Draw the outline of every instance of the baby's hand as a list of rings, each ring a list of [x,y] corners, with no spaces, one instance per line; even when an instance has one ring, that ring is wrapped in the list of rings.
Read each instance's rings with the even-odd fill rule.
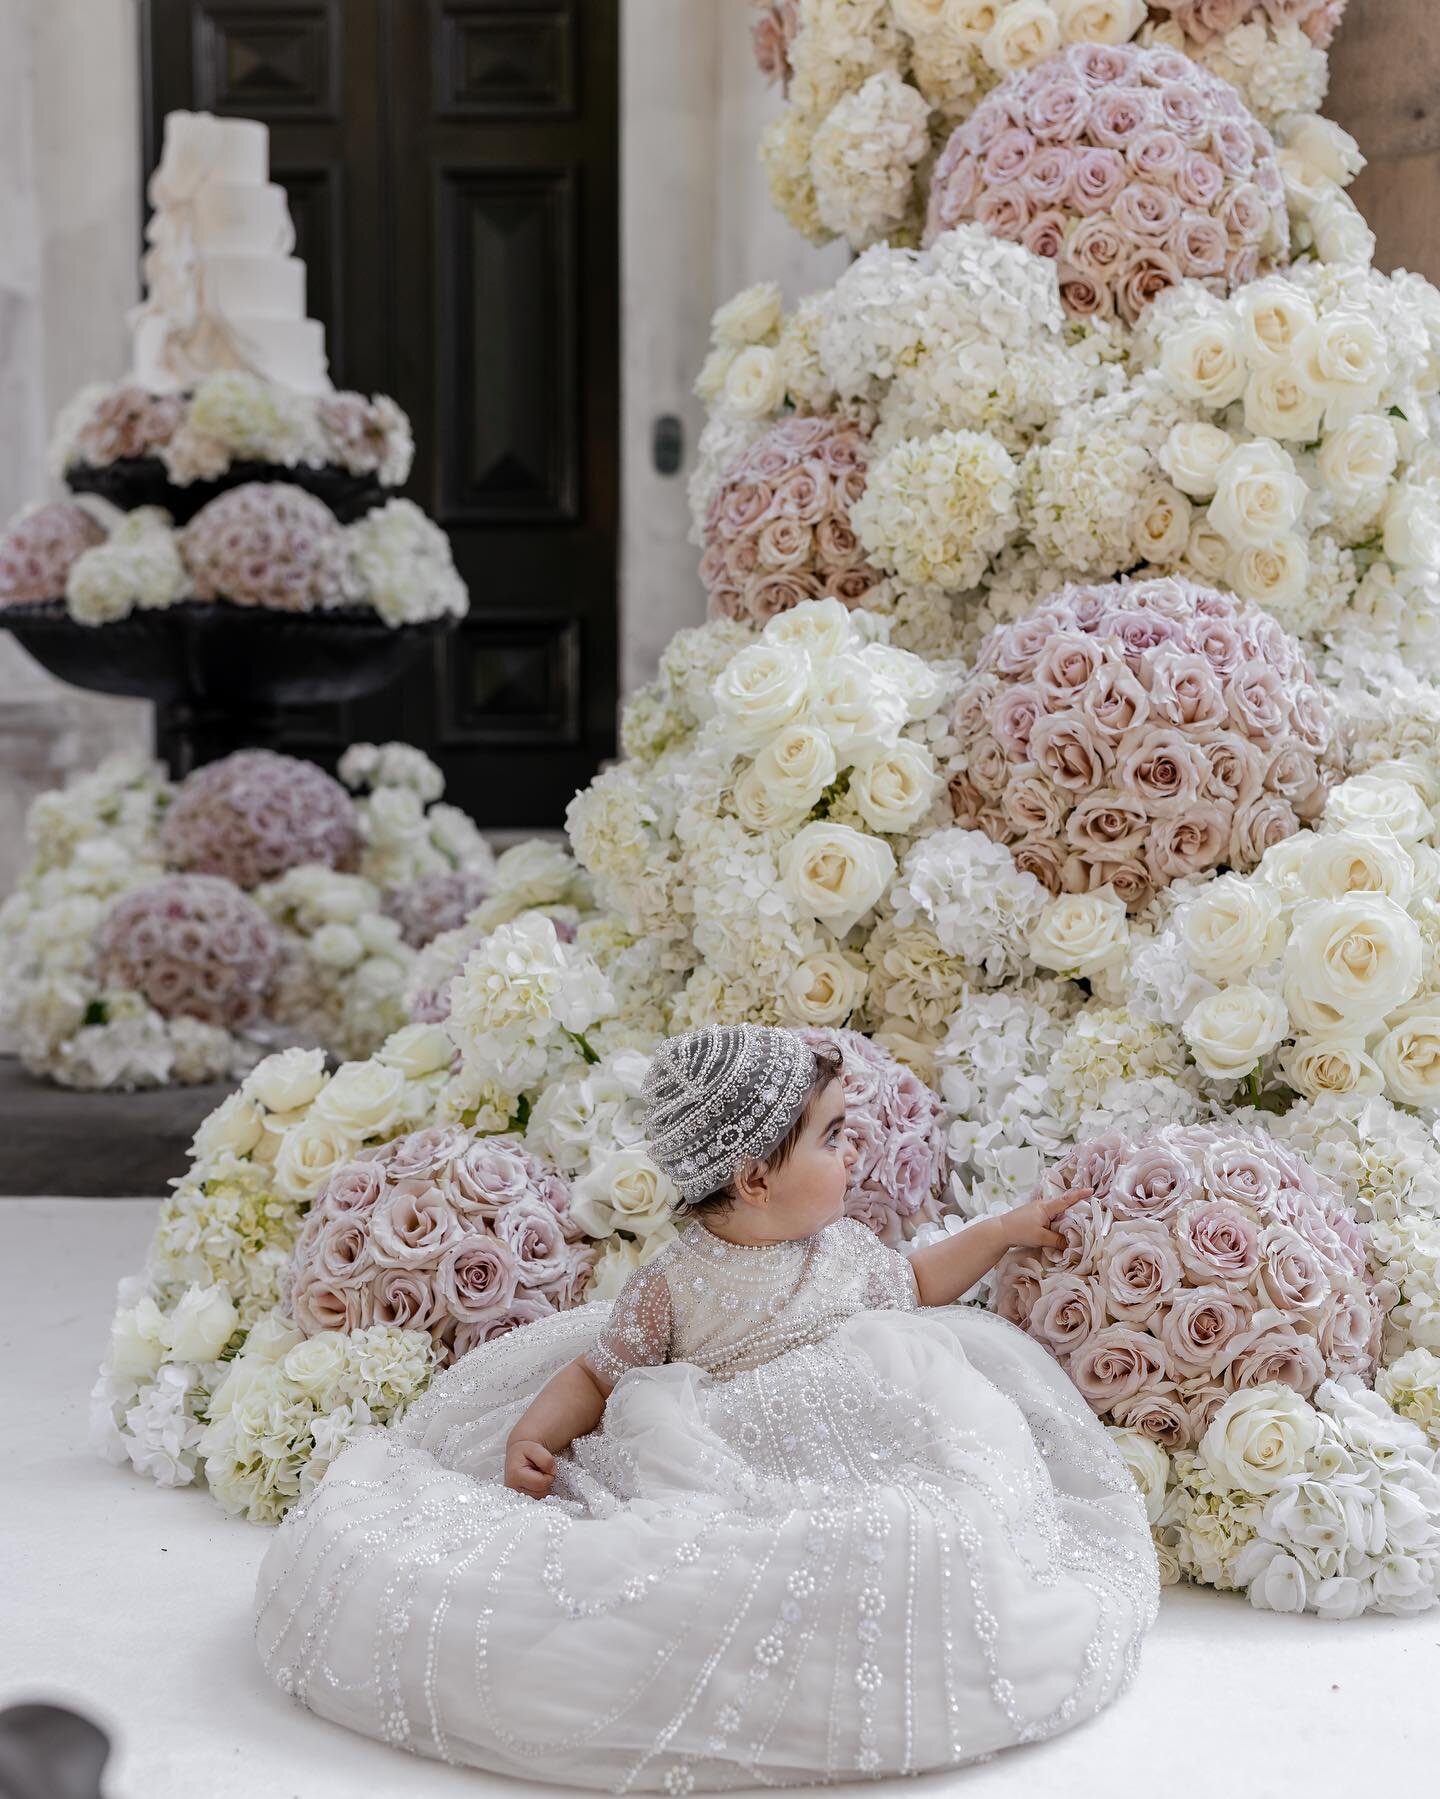
[[[1064,1238],[1052,1228],[1054,1221],[1074,1204],[1092,1196],[1093,1189],[1077,1187],[1050,1198],[1040,1197],[1014,1208],[1003,1215],[1001,1220],[1010,1248],[1063,1248]]]
[[[520,1440],[506,1444],[504,1486],[541,1500],[550,1493],[555,1481],[555,1458],[551,1451],[539,1442]]]

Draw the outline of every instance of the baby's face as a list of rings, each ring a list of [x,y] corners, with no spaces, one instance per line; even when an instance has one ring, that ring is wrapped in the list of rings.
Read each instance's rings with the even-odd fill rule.
[[[767,1223],[776,1238],[801,1238],[815,1233],[842,1216],[850,1174],[857,1152],[844,1130],[846,1108],[843,1087],[834,1081],[812,1102],[801,1135],[786,1163],[768,1177],[770,1193]]]

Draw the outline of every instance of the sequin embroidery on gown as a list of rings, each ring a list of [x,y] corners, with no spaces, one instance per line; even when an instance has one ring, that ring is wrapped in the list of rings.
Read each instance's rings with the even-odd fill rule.
[[[1049,1736],[1089,1717],[1125,1689],[1157,1603],[1157,1576],[1145,1514],[1127,1469],[1057,1363],[1018,1329],[973,1307],[918,1308],[910,1264],[855,1221],[842,1220],[806,1240],[753,1248],[727,1244],[694,1218],[618,1297],[526,1325],[467,1354],[390,1430],[365,1433],[282,1525],[260,1570],[256,1632],[264,1664],[280,1687],[324,1717],[417,1753],[505,1774],[625,1793],[809,1783],[940,1768]],[[546,1380],[581,1352],[612,1390],[601,1426],[558,1457],[554,1493],[541,1503],[502,1486],[506,1435]]]

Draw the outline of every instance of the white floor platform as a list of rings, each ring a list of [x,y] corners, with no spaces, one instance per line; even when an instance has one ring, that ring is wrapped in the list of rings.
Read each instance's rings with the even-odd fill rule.
[[[88,1390],[107,1330],[114,1280],[140,1264],[155,1208],[149,1201],[0,1200],[5,1302],[0,1322],[5,1454],[0,1459],[0,1704],[43,1697],[72,1703],[104,1724],[116,1745],[105,1788],[109,1799],[427,1799],[501,1791],[543,1792],[414,1760],[344,1733],[291,1706],[262,1676],[250,1637],[251,1584],[266,1541],[260,1530],[228,1520],[201,1492],[166,1492],[90,1457],[84,1445]],[[1440,1749],[1440,1616],[1336,1625],[1258,1615],[1239,1600],[1186,1590],[1168,1595],[1135,1689],[1110,1714],[1070,1736],[969,1771],[927,1779],[934,1793],[1109,1799],[1124,1793],[1233,1794],[1245,1799],[1355,1799],[1356,1794],[1433,1792]]]

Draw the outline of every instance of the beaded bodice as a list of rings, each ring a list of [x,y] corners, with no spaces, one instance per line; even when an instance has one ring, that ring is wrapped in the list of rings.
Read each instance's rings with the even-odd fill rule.
[[[723,1378],[762,1365],[791,1348],[823,1339],[838,1323],[865,1309],[914,1309],[918,1298],[909,1262],[856,1220],[841,1219],[810,1237],[769,1245],[748,1246],[729,1243],[692,1217],[657,1257],[629,1277],[595,1348],[584,1358],[597,1375],[612,1386],[629,1368],[672,1361],[689,1363]]]

